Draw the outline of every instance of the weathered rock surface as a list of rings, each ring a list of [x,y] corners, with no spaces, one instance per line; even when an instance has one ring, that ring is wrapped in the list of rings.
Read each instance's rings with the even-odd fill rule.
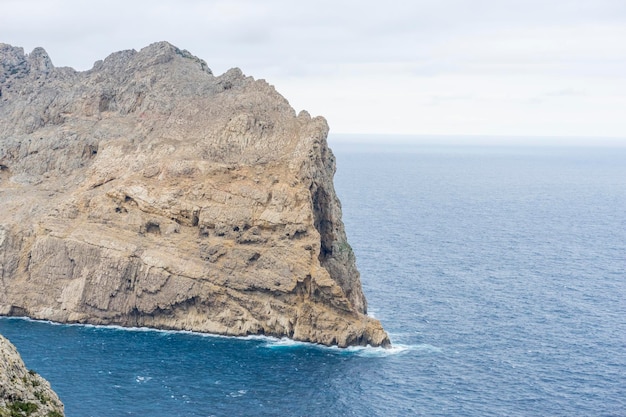
[[[22,49],[0,43],[0,313],[57,321],[180,329],[231,335],[265,334],[330,345],[389,345],[389,340],[380,323],[366,315],[366,306],[353,253],[347,241],[332,180],[336,161],[326,142],[328,127],[323,117],[312,118],[305,112],[296,115],[289,103],[264,81],[244,76],[238,68],[214,77],[205,62],[163,41],[137,51],[116,52],[85,72],[55,67],[41,47],[26,56]]]
[[[28,370],[16,349],[7,339],[0,335],[0,417],[20,416],[43,417],[63,417],[64,407],[56,393],[51,388],[49,383],[37,373]]]

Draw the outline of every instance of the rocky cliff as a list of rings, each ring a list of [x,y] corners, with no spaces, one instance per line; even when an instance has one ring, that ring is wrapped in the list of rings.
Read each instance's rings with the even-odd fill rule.
[[[27,370],[19,354],[13,345],[6,339],[0,335],[0,417],[26,416],[37,417],[62,417],[64,408],[56,393],[52,390],[49,383],[35,372]]]
[[[328,127],[323,117],[311,118],[305,111],[297,115],[286,100],[263,80],[254,80],[235,68],[215,77],[204,61],[163,41],[141,49],[114,53],[85,73],[55,66],[41,47],[26,56],[23,49],[0,43],[0,313],[55,321],[181,329],[230,335],[264,334],[330,345],[389,345],[389,340],[380,323],[366,315],[366,305],[353,252],[347,242],[333,181],[335,159],[326,142]]]

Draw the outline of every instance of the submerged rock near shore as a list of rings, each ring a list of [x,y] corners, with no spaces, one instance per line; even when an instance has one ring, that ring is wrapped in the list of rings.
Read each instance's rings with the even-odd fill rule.
[[[270,84],[243,75],[237,68],[215,77],[204,61],[163,41],[141,49],[114,53],[85,73],[55,66],[41,47],[26,55],[23,49],[0,43],[0,313],[57,321],[188,330],[229,335],[261,334],[331,345],[389,345],[389,338],[378,321],[365,315],[367,309],[353,253],[347,241],[341,217],[341,207],[333,187],[335,159],[326,142],[328,127],[325,119],[295,112]]]
[[[27,369],[21,357],[15,348],[7,339],[0,335],[0,417],[24,416],[39,417],[63,417],[64,407],[57,395],[46,380],[36,373]]]

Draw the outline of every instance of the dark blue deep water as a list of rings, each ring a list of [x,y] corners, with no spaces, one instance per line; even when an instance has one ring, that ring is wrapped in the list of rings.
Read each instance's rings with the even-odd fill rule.
[[[408,416],[626,416],[626,149],[416,146],[400,148],[337,146],[336,188],[341,199],[348,236],[356,254],[371,313],[381,320],[396,347],[390,351],[370,348],[343,350],[265,339],[233,339],[178,333],[59,325],[16,319],[0,319],[0,331],[19,348],[27,365],[47,378],[65,403],[67,416]]]

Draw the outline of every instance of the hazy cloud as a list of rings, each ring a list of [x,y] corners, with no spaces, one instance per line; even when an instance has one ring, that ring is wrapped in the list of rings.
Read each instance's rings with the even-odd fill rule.
[[[0,18],[0,41],[24,47],[27,52],[38,46],[44,46],[57,66],[72,66],[83,71],[116,50],[139,49],[155,41],[166,40],[206,60],[214,72],[219,74],[236,65],[249,75],[267,79],[299,109],[305,108],[328,117],[334,130],[358,132],[537,134],[600,134],[626,137],[626,122],[608,106],[626,106],[626,3],[622,0],[425,0],[353,1],[347,0],[296,2],[284,0],[232,0],[228,1],[178,0],[88,2],[80,0],[3,0]],[[541,115],[536,114],[537,98],[549,98],[559,91],[585,91],[585,95],[568,95],[574,105],[564,109],[544,100]],[[469,97],[461,100],[445,97]]]

